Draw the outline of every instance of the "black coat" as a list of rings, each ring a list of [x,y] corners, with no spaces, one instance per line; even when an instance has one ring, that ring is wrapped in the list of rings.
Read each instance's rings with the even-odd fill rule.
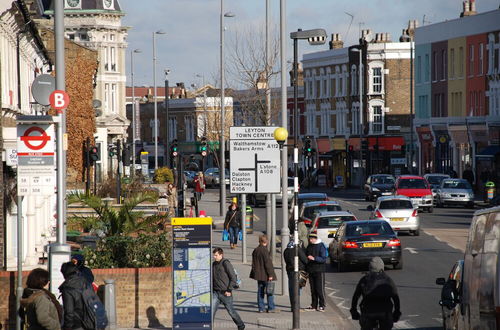
[[[283,254],[286,265],[286,270],[288,273],[294,271],[295,248],[289,248],[287,247],[284,252]],[[299,246],[298,250],[299,264],[299,270],[305,271],[304,270],[306,269],[306,265],[308,261],[307,257],[303,248]]]
[[[351,310],[357,309],[358,299],[362,295],[363,299],[360,305],[362,314],[379,313],[393,313],[393,306],[395,312],[400,312],[400,302],[396,287],[391,278],[383,272],[375,273],[371,272],[362,277],[358,283],[352,299],[352,303]]]
[[[322,242],[319,242],[315,244],[310,244],[307,246],[306,253],[307,256],[313,256],[315,260],[308,260],[306,268],[308,273],[325,272],[325,265],[327,257],[326,254],[326,248]]]
[[[220,262],[214,261],[212,264],[212,277],[213,285],[212,283],[213,291],[220,292],[231,292],[237,283],[236,280],[236,275],[233,267],[229,260],[223,258]]]
[[[85,278],[91,286],[94,281],[94,276],[90,268],[87,267],[83,265],[78,265],[78,271],[83,278]]]
[[[251,278],[258,281],[268,281],[268,278],[271,277],[275,280],[277,279],[276,275],[274,271],[274,268],[270,254],[266,246],[260,245],[256,248],[255,248],[252,254],[252,267],[250,275],[250,279]]]
[[[233,210],[229,208],[226,214],[224,225],[224,229],[228,229],[229,227],[233,227],[241,229],[241,213],[239,209],[240,208]]]
[[[88,286],[86,279],[77,273],[69,275],[59,288],[62,296],[64,313],[64,318],[63,327],[66,329],[75,329],[82,328],[81,320],[83,316],[83,303],[84,305],[82,294],[83,290]]]

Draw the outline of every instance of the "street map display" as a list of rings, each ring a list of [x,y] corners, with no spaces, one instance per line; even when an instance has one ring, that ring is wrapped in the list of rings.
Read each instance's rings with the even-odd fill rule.
[[[173,329],[211,329],[211,218],[175,218],[172,221],[173,231]]]

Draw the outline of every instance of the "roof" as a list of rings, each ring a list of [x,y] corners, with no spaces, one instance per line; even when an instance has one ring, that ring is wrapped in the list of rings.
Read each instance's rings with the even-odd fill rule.
[[[322,211],[317,214],[317,217],[336,216],[354,216],[354,214],[349,211]]]
[[[425,178],[433,176],[441,176],[450,177],[450,175],[441,173],[427,173],[429,174],[425,174],[424,177]]]
[[[378,201],[393,200],[399,199],[406,200],[411,200],[408,196],[400,195],[392,195],[390,196],[386,196],[380,197],[376,200]]]
[[[72,9],[65,8],[65,11],[71,10],[72,11],[96,11],[115,12],[122,12],[121,6],[118,0],[114,0],[109,8],[104,8],[104,1],[100,0],[81,0],[81,7]],[[42,0],[45,11],[49,11],[52,12],[54,8],[53,5],[53,0]]]
[[[338,205],[340,204],[336,201],[328,201],[324,200],[326,201],[315,201],[307,202],[303,204],[303,207],[313,206],[322,205],[322,204],[327,205]]]
[[[299,199],[302,198],[320,198],[327,197],[326,193],[300,193],[299,195]]]
[[[424,179],[424,177],[416,175],[402,175],[397,178],[399,179]]]
[[[352,225],[358,225],[371,224],[384,223],[388,223],[387,221],[383,220],[356,220],[358,221],[353,221],[345,222],[345,223],[347,226]]]

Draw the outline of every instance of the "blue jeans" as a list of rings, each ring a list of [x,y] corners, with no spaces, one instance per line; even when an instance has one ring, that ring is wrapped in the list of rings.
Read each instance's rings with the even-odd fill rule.
[[[229,230],[229,242],[232,244],[237,244],[238,242],[239,228],[237,227],[231,227],[230,225],[228,232]]]
[[[239,315],[234,308],[233,301],[233,296],[225,296],[223,292],[214,291],[213,293],[212,300],[213,320],[215,320],[215,315],[220,304],[224,305],[228,313],[232,319],[239,329],[244,329],[245,325]]]
[[[258,307],[259,311],[265,311],[265,304],[264,299],[266,295],[267,295],[268,312],[275,309],[274,299],[274,295],[268,295],[266,293],[267,283],[269,282],[265,281],[257,281],[258,283],[258,288],[257,297]]]

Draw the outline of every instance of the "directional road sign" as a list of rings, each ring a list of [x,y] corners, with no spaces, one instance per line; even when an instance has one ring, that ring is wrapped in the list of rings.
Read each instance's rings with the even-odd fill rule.
[[[250,127],[230,127],[230,187],[231,193],[279,193],[281,189],[280,154],[279,146],[273,136],[274,131],[277,127]]]

